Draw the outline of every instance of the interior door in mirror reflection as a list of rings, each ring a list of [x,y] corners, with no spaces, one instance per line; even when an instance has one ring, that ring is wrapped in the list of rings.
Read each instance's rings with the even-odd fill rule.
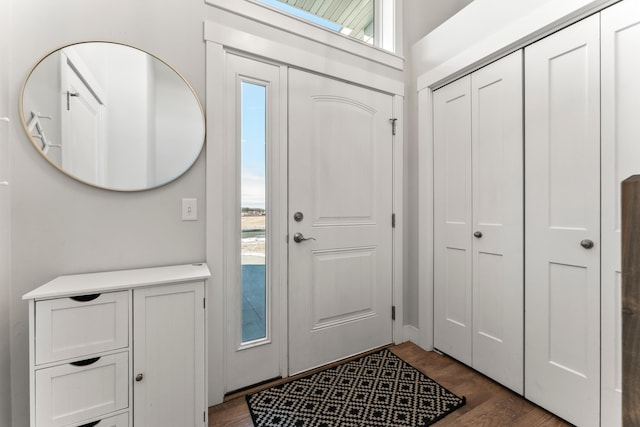
[[[105,154],[103,144],[105,127],[104,122],[104,105],[97,94],[102,93],[102,89],[96,86],[96,79],[89,75],[81,73],[87,68],[75,63],[63,52],[61,56],[61,132],[61,140],[65,142],[61,146],[61,160],[59,164],[66,171],[83,181],[100,185],[104,185],[104,170]],[[53,160],[51,152],[49,156]]]
[[[160,59],[133,47],[107,42],[86,42],[63,47],[47,55],[34,66],[24,84],[21,99],[22,123],[34,146],[54,166],[71,177],[93,186],[119,191],[138,191],[162,186],[178,178],[189,169],[198,157],[204,143],[205,127],[203,110],[195,92],[182,76]]]

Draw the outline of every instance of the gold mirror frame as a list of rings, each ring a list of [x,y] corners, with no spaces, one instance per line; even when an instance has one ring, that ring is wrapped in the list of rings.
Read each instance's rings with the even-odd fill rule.
[[[206,134],[205,112],[193,88],[181,74],[163,60],[143,50],[121,43],[106,41],[87,41],[63,46],[48,53],[38,60],[30,70],[22,86],[19,102],[20,118],[24,129],[33,145],[47,162],[66,175],[78,181],[94,187],[114,191],[135,192],[158,188],[174,181],[186,173],[195,163],[203,150]],[[75,50],[87,52],[88,48],[97,49],[98,45],[110,53],[102,53],[105,67],[122,72],[119,82],[127,82],[133,90],[127,92],[124,87],[115,90],[122,92],[114,96],[95,83],[100,72],[108,75],[108,70],[87,66]],[[126,98],[132,91],[145,90],[144,85],[129,84],[129,76],[136,71],[140,81],[146,82],[147,98],[119,104],[123,108],[113,107],[117,98]],[[109,55],[119,55],[116,49],[138,64],[146,63],[148,67],[140,71],[128,66],[119,68],[106,62]],[[139,132],[147,137],[138,139],[126,132],[139,117],[147,118]],[[88,105],[90,99],[94,106],[74,108],[73,119],[63,118],[72,105],[78,101]],[[73,122],[82,124],[79,129],[85,129],[90,122],[89,138],[82,137],[84,131],[70,126]],[[95,125],[95,115],[91,116],[97,109],[101,111],[99,125]],[[56,112],[41,111],[40,104],[47,104]],[[94,168],[100,176],[94,180],[94,171],[86,173],[83,168]],[[92,140],[90,153],[87,157],[85,140]],[[128,150],[136,148],[136,154],[146,151],[134,158]],[[93,160],[88,162],[73,160],[73,156]],[[144,163],[144,169],[124,166]],[[88,115],[90,120],[82,121],[76,118]],[[135,175],[135,183],[124,182]],[[105,114],[113,123],[106,123]],[[118,121],[128,125],[118,127]],[[79,84],[84,92],[75,89]],[[181,157],[179,165],[173,161]],[[190,138],[186,145],[183,138]],[[158,137],[158,132],[166,136]]]

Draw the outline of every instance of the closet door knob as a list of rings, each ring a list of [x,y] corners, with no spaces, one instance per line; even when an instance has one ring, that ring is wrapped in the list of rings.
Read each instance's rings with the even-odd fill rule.
[[[580,242],[580,244],[581,246],[586,249],[590,249],[594,247],[594,243],[592,240],[588,239],[585,239]]]
[[[477,231],[473,233],[474,237],[479,238],[480,238],[484,235],[481,233],[483,232]]]
[[[140,373],[136,375],[135,380],[138,382],[142,381],[143,377],[144,377],[142,373]]]

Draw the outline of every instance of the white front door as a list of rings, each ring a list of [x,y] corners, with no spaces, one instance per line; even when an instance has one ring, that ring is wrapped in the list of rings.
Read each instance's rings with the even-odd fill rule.
[[[525,169],[525,228],[526,232],[525,299],[525,394],[527,398],[577,425],[594,426],[599,425],[600,349],[600,90],[599,14],[577,23],[532,45],[525,50]]]
[[[289,373],[293,374],[392,342],[392,130],[390,120],[393,116],[391,96],[375,91],[292,69],[289,74]]]

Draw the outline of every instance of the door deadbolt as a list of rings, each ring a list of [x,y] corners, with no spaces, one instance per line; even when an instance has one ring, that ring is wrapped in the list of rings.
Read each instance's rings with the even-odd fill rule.
[[[302,221],[304,217],[303,213],[298,211],[293,216],[294,220],[297,222],[301,222]]]

